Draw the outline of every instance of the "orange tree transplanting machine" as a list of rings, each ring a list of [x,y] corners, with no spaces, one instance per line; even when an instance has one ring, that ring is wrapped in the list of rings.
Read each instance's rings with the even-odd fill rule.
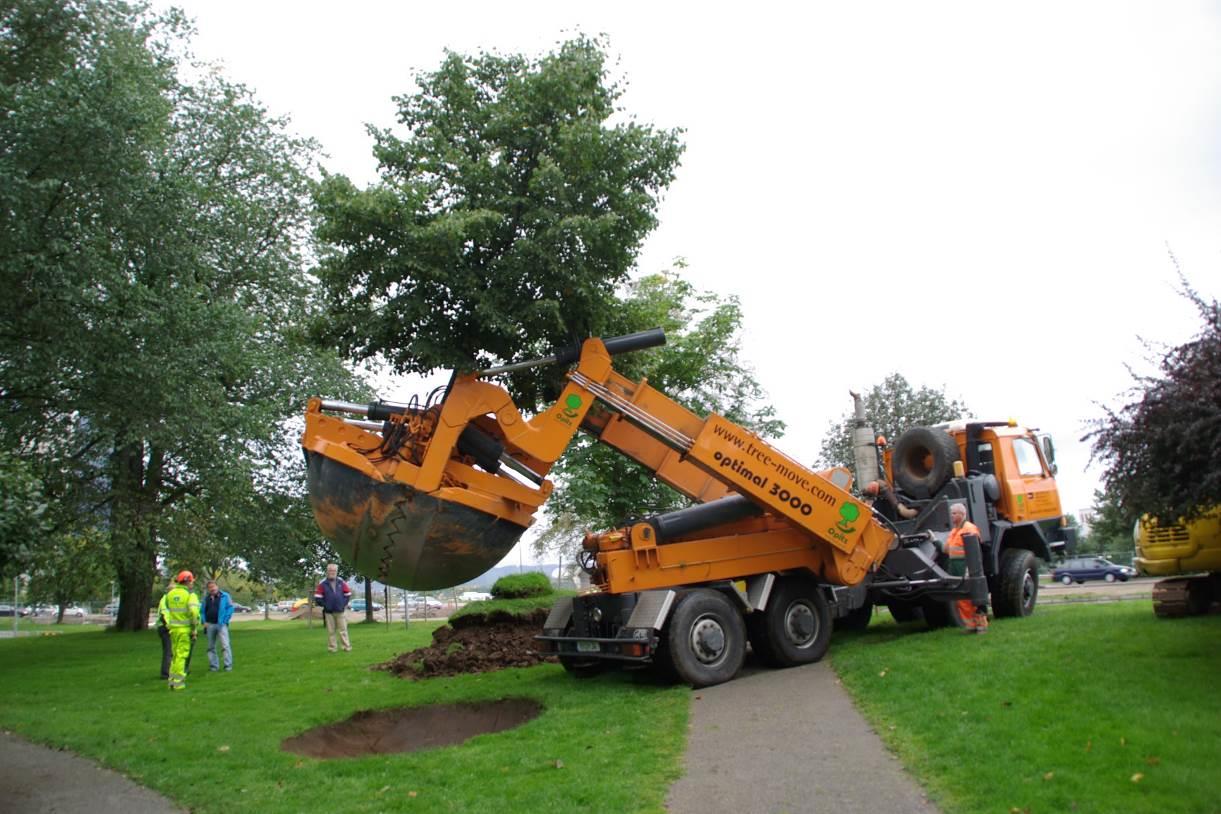
[[[424,404],[359,404],[311,399],[302,442],[307,457],[309,496],[320,528],[356,571],[392,585],[414,589],[445,588],[472,579],[495,565],[515,544],[553,489],[546,475],[580,429],[629,457],[694,502],[692,507],[639,520],[624,527],[584,537],[582,562],[598,592],[558,600],[538,638],[572,673],[587,674],[611,665],[655,664],[697,687],[727,681],[740,669],[748,642],[761,659],[779,667],[818,661],[827,650],[833,617],[858,618],[875,603],[930,603],[939,609],[962,597],[985,601],[988,589],[978,543],[968,546],[974,576],[952,577],[937,563],[936,536],[948,530],[948,500],[978,494],[984,512],[984,485],[969,490],[970,477],[952,477],[942,490],[918,500],[924,521],[895,522],[849,491],[853,480],[845,468],[816,472],[790,458],[751,432],[717,415],[699,417],[645,383],[626,379],[613,369],[611,356],[665,343],[657,329],[623,337],[591,340],[547,358],[469,374],[455,374],[443,395]],[[566,386],[553,406],[527,420],[506,391],[485,378],[541,364],[572,364]],[[936,450],[912,464],[942,463]]]

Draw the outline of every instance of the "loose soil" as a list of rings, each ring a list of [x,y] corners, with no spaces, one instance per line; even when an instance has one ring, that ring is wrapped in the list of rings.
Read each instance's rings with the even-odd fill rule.
[[[538,643],[533,637],[541,632],[547,616],[546,608],[522,615],[513,615],[503,612],[464,615],[451,620],[449,624],[436,630],[430,646],[402,654],[374,668],[389,671],[400,677],[413,679],[486,672],[512,667],[527,667],[542,663],[556,663],[556,657],[538,652]]]
[[[284,740],[281,745],[282,750],[319,759],[329,759],[415,751],[462,743],[479,734],[498,732],[516,727],[538,716],[544,707],[533,699],[502,699],[489,702],[461,703],[397,709],[360,711],[344,721],[311,730]]]

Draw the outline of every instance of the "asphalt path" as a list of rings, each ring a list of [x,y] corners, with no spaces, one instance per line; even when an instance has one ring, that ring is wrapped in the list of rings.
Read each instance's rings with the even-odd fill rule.
[[[937,810],[861,716],[829,665],[824,662],[796,668],[773,670],[747,667],[733,682],[694,691],[684,776],[670,788],[666,808],[673,814],[801,814],[823,812],[838,814],[935,814]]]
[[[7,732],[0,731],[0,810],[10,814],[183,814],[184,810],[175,806],[171,801],[115,772],[74,754],[30,743]]]

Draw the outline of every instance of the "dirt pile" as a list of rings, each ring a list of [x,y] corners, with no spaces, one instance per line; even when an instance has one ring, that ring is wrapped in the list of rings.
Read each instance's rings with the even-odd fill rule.
[[[389,671],[402,678],[424,678],[486,672],[512,667],[527,667],[546,662],[555,663],[556,657],[540,653],[534,636],[540,633],[547,616],[547,609],[540,609],[526,615],[513,615],[502,612],[463,615],[435,631],[431,646],[401,654],[375,668]]]

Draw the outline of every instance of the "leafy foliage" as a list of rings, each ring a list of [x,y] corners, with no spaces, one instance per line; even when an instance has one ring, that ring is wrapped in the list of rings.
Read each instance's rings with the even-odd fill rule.
[[[1133,529],[1139,514],[1121,504],[1114,493],[1095,490],[1092,509],[1093,513],[1088,532],[1080,542],[1077,549],[1078,553],[1123,554],[1134,552]]]
[[[59,615],[56,621],[62,621],[63,608],[72,602],[93,592],[99,584],[110,581],[114,572],[104,532],[96,528],[87,528],[82,531],[72,530],[53,534],[41,541],[30,564],[30,602],[57,605]]]
[[[1166,351],[1159,360],[1159,375],[1137,377],[1129,402],[1118,408],[1103,407],[1105,414],[1086,437],[1093,440],[1093,456],[1105,464],[1103,476],[1107,490],[1131,516],[1149,513],[1171,524],[1181,518],[1192,518],[1212,506],[1221,505],[1221,307],[1217,300],[1206,301],[1182,279],[1182,293],[1195,305],[1203,323],[1200,331],[1192,340]]]
[[[578,36],[540,59],[482,53],[470,57],[450,52],[436,70],[417,75],[418,93],[396,97],[405,136],[374,129],[382,182],[360,191],[344,176],[327,176],[317,190],[318,237],[325,248],[319,274],[327,297],[328,316],[321,335],[358,359],[384,357],[400,372],[426,373],[437,368],[471,369],[509,360],[546,355],[547,349],[606,332],[616,286],[626,278],[645,236],[655,227],[659,194],[671,182],[681,151],[677,130],[660,132],[634,122],[609,125],[622,89],[608,78],[603,43]],[[534,370],[516,376],[510,384],[520,403],[526,406],[555,393],[556,370]]]
[[[614,367],[629,379],[647,379],[650,385],[701,416],[715,412],[767,438],[779,435],[784,429],[750,368],[739,358],[739,334],[743,319],[738,300],[698,291],[674,272],[646,276],[632,283],[614,308],[610,331],[617,336],[659,326],[667,332],[665,346],[616,357]],[[604,529],[621,524],[629,518],[688,506],[689,500],[659,481],[648,470],[614,450],[582,435],[566,452],[553,471],[559,485],[546,505],[547,528],[534,544],[538,551],[555,550],[573,556],[584,528]]]
[[[893,444],[905,429],[930,425],[963,417],[970,412],[963,401],[949,398],[943,391],[924,386],[915,389],[902,374],[896,372],[886,377],[882,382],[863,393],[866,419],[876,434],[880,434]],[[819,464],[825,467],[844,466],[854,470],[855,465],[852,447],[853,410],[848,410],[840,421],[830,425],[821,445]]]
[[[28,463],[0,449],[0,577],[8,577],[29,566],[37,542],[50,528],[47,502],[41,488],[41,481]]]
[[[166,534],[208,535],[212,526],[198,521],[205,511],[221,511],[269,485],[258,473],[286,442],[281,423],[311,391],[351,392],[354,388],[336,356],[311,346],[305,326],[315,317],[300,250],[308,234],[309,166],[317,150],[312,143],[288,134],[285,121],[270,118],[245,89],[211,70],[193,85],[178,80],[173,52],[187,33],[176,14],[150,18],[141,9],[114,2],[53,3],[24,0],[11,5],[3,45],[8,53],[0,96],[0,206],[6,214],[0,233],[0,283],[9,294],[0,303],[0,440],[4,448],[40,461],[44,491],[66,509],[57,516],[79,529],[105,528],[121,587],[120,627],[142,629],[157,555],[172,545]]]
[[[495,599],[512,599],[550,595],[554,592],[553,586],[544,574],[537,572],[527,572],[529,573],[513,574],[499,578],[492,586],[491,593]]]

